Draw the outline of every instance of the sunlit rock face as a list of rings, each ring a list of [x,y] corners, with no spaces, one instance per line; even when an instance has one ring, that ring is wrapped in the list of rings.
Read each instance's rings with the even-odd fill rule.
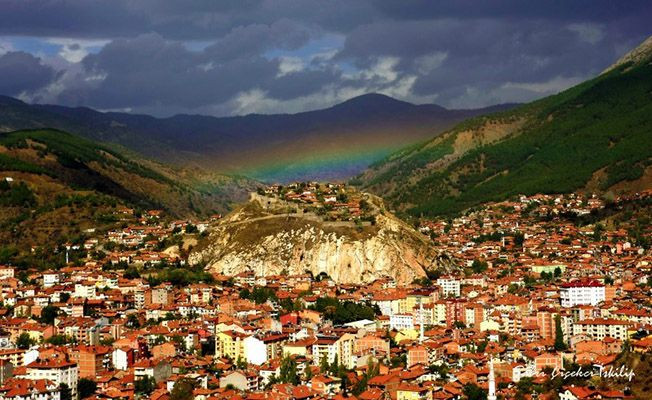
[[[317,218],[281,215],[267,216],[252,211],[252,202],[247,208],[234,212],[212,230],[206,243],[191,254],[189,260],[191,264],[205,262],[210,270],[227,275],[233,275],[246,271],[252,271],[258,276],[286,273],[291,274],[312,273],[314,277],[323,272],[339,283],[363,283],[390,276],[400,284],[410,283],[414,278],[424,276],[426,269],[445,265],[442,257],[429,244],[428,239],[386,211],[377,216],[375,225],[361,227],[351,223],[323,222]]]

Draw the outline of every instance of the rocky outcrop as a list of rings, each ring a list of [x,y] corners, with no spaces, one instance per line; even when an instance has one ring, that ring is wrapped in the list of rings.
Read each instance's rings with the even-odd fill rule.
[[[253,271],[259,276],[284,273],[293,274],[309,272],[316,276],[321,273],[325,273],[338,283],[353,283],[370,282],[378,278],[391,277],[401,284],[410,283],[414,278],[425,276],[425,269],[446,266],[446,257],[436,253],[425,237],[397,218],[385,211],[379,213],[373,226],[344,227],[295,215],[260,215],[250,211],[259,205],[252,201],[247,209],[236,211],[213,228],[204,247],[192,253],[189,259],[190,264],[205,262],[210,270],[232,276],[244,271]]]
[[[644,62],[649,62],[652,57],[652,35],[645,40],[645,41],[635,48],[627,53],[622,57],[615,63],[606,69],[603,74],[608,72],[624,64],[629,63],[636,65],[640,64]]]

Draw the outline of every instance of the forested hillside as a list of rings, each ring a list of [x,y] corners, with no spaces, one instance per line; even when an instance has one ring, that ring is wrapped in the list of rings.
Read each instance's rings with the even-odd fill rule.
[[[440,136],[392,155],[374,165],[353,182],[384,197],[396,208],[416,216],[453,213],[484,202],[503,199],[519,194],[572,192],[578,190],[618,191],[637,190],[650,186],[652,174],[652,66],[648,59],[622,62],[598,77],[560,93],[506,112],[468,120]]]

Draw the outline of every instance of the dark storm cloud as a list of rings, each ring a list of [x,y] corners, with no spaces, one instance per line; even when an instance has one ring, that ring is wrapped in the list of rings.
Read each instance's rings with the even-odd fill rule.
[[[228,59],[241,57],[245,55],[251,56],[260,54],[267,49],[273,47],[285,49],[295,49],[303,45],[310,39],[311,33],[310,29],[290,20],[282,19],[269,25],[261,24],[254,24],[235,28],[230,32],[205,49],[206,53],[224,59]]]
[[[164,114],[183,112],[299,111],[305,107],[325,106],[362,92],[379,91],[411,101],[435,101],[446,106],[464,107],[481,106],[496,102],[527,101],[562,89],[597,73],[651,33],[652,9],[647,1],[619,1],[591,0],[526,2],[519,0],[490,1],[346,0],[190,0],[186,1],[160,0],[50,0],[0,0],[0,46],[3,38],[28,37],[43,41],[65,40],[65,52],[59,58],[35,49],[17,48],[33,54],[6,55],[5,73],[0,78],[0,93],[16,95],[22,93],[24,99],[103,108],[120,108]],[[91,49],[91,40],[103,40],[97,49]]]
[[[53,0],[49,1],[31,0],[4,0],[0,5],[0,34],[9,35],[48,36],[92,38],[107,38],[133,36],[143,33],[157,33],[167,38],[182,40],[210,40],[229,32],[236,27],[259,23],[268,25],[282,19],[289,19],[326,27],[336,31],[349,29],[374,17],[376,11],[367,1],[353,2],[346,0],[304,0],[300,1],[292,0],[141,0],[137,1],[121,0]]]
[[[403,71],[420,75],[419,85],[427,85],[427,90],[440,90],[447,86],[473,83],[479,81],[492,81],[498,83],[507,81],[518,82],[535,79],[545,80],[561,74],[576,75],[601,68],[613,60],[614,54],[607,48],[600,52],[595,52],[592,45],[587,45],[577,32],[559,24],[552,30],[549,22],[527,22],[527,28],[516,24],[506,25],[494,20],[458,21],[448,20],[398,22],[368,25],[350,35],[340,56],[367,60],[376,55],[397,56],[403,61],[400,65]],[[440,66],[429,71],[424,62],[438,54],[446,54]]]
[[[11,95],[18,95],[24,92],[31,92],[42,88],[53,81],[56,74],[53,68],[43,65],[39,59],[30,54],[23,52],[8,52],[0,57],[0,94]]]
[[[168,41],[155,34],[148,34],[132,39],[122,39],[114,41],[107,45],[97,54],[88,55],[83,61],[84,68],[88,74],[100,77],[100,83],[96,86],[88,89],[86,101],[95,107],[106,108],[137,107],[157,104],[190,108],[226,101],[240,91],[262,84],[276,75],[278,68],[277,62],[245,51],[240,56],[229,53],[232,57],[228,58],[220,58],[220,52],[212,53],[215,49],[200,51],[189,50],[180,43]]]
[[[575,21],[580,20],[602,22],[614,20],[640,13],[649,14],[649,1],[643,0],[622,1],[614,0],[560,0],[538,1],[508,0],[496,1],[482,0],[426,1],[422,0],[377,0],[372,1],[381,14],[394,19],[405,19],[412,20],[448,17],[464,19],[484,18],[509,19],[547,19],[561,21]]]

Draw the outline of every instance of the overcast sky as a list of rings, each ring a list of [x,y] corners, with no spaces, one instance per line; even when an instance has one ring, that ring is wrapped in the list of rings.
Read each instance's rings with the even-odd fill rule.
[[[617,58],[652,34],[652,7],[649,1],[524,1],[459,0],[455,1],[377,0],[193,0],[165,1],[143,0],[0,0],[0,94],[13,96],[29,102],[48,103],[153,114],[159,116],[186,113],[229,115],[252,113],[295,112],[325,107],[364,93],[378,92],[416,103],[435,103],[451,108],[472,108],[507,102],[523,102],[554,93],[599,73]]]

